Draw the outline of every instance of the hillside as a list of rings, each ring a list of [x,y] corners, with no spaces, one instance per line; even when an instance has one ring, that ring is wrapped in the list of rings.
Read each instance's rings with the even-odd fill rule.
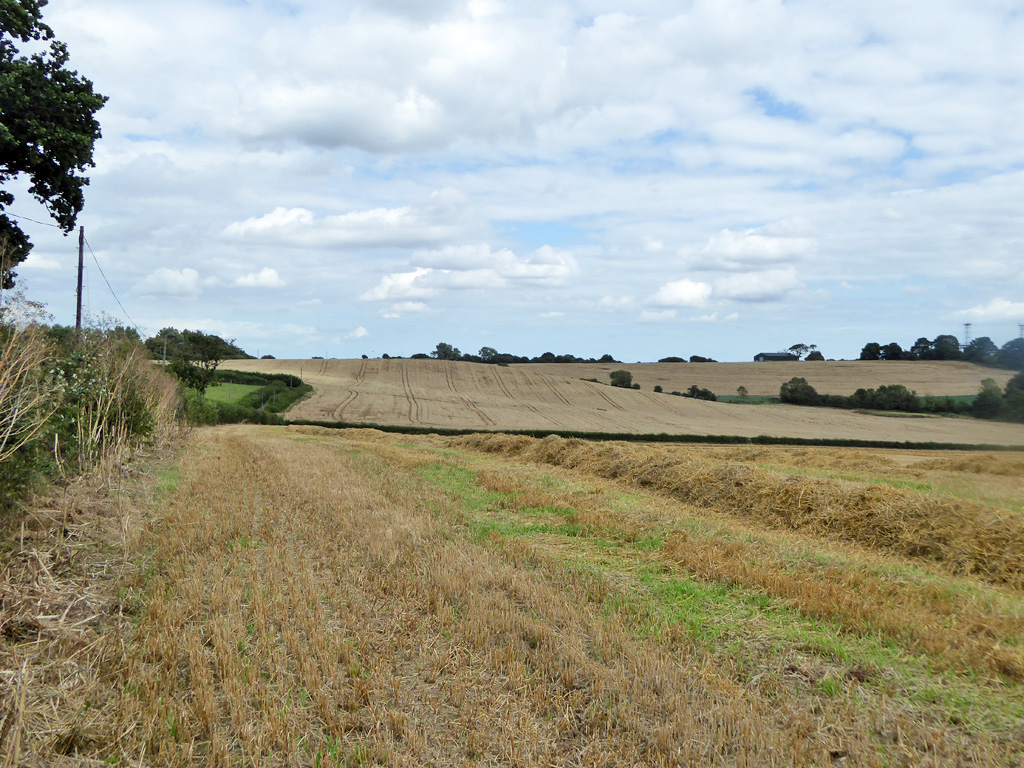
[[[300,374],[316,391],[288,413],[294,419],[489,430],[514,429],[543,429],[643,434],[648,433],[793,437],[1024,445],[1024,426],[963,419],[915,416],[887,417],[832,410],[779,405],[759,406],[704,402],[651,392],[653,385],[642,379],[643,391],[626,390],[549,373],[553,369],[586,375],[588,366],[527,366],[503,367],[427,360],[373,360],[233,360],[223,365],[230,369]],[[755,364],[677,364],[682,369],[718,368],[724,376],[730,365],[737,365],[736,382]],[[854,386],[847,380],[849,391],[872,383],[868,380]],[[835,364],[817,364],[823,372]],[[630,366],[642,373],[648,367]]]
[[[553,364],[521,366],[541,369],[547,374],[575,378],[594,378],[608,383],[611,370],[628,370],[645,391],[652,391],[655,385],[661,385],[666,392],[683,391],[695,384],[721,395],[734,395],[738,386],[745,386],[751,396],[778,396],[780,386],[794,377],[804,377],[821,394],[849,395],[859,388],[876,388],[882,385],[901,384],[923,396],[977,395],[982,379],[993,378],[1002,388],[1016,372],[957,361],[835,361],[825,362],[720,363]]]

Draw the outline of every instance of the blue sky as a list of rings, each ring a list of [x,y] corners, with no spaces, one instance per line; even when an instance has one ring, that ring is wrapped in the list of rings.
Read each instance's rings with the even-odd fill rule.
[[[135,0],[50,0],[44,17],[69,47],[73,65],[109,97],[81,224],[103,272],[134,322],[148,335],[165,326],[196,328],[233,338],[250,352],[286,357],[412,354],[444,341],[471,352],[485,345],[522,354],[612,355],[628,361],[697,354],[733,361],[800,343],[815,344],[830,358],[856,357],[865,341],[912,343],[918,336],[963,335],[963,324],[1001,344],[1016,336],[1024,315],[1024,59],[1018,54],[1024,28],[1018,4],[1007,2],[827,2],[760,0],[519,2],[440,0],[139,3]],[[27,223],[38,249],[19,272],[30,298],[45,301],[58,322],[72,322],[76,239]],[[87,309],[92,316],[124,317],[89,255]],[[21,193],[11,212],[41,220],[46,214]]]

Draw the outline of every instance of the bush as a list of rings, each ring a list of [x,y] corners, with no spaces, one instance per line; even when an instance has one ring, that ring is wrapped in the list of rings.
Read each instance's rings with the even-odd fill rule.
[[[618,370],[610,373],[611,386],[623,388],[632,388],[633,383],[632,379],[632,375],[629,371],[623,370]]]
[[[661,385],[655,385],[654,388],[654,392],[658,393],[662,393],[663,389]]]
[[[780,398],[781,402],[790,404],[815,406],[821,404],[821,398],[813,387],[809,384],[805,378],[799,377],[793,377],[790,381],[783,384],[780,388]]]
[[[690,386],[683,396],[691,398],[709,401],[717,401],[717,396],[711,390],[694,385]]]

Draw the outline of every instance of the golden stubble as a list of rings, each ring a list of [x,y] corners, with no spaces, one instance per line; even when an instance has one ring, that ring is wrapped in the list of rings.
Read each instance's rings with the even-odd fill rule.
[[[465,511],[455,499],[428,485],[413,470],[431,456],[379,439],[294,439],[283,431],[234,428],[199,433],[183,462],[182,481],[141,544],[148,553],[134,584],[148,601],[117,679],[117,752],[156,765],[818,765],[831,763],[943,765],[975,751],[979,764],[1005,764],[1012,746],[951,730],[898,706],[866,709],[854,681],[842,696],[788,696],[784,683],[744,685],[726,660],[671,626],[657,638],[637,635],[635,614],[608,608],[619,585],[593,570],[574,568],[523,539],[472,541]],[[560,497],[537,490],[526,502],[558,502]],[[495,473],[485,481],[493,487],[512,482]],[[664,557],[679,556],[671,542]]]

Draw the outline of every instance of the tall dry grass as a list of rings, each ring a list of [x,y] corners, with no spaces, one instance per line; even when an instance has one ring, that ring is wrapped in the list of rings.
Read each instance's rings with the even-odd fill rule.
[[[939,565],[952,574],[975,576],[1017,588],[1024,587],[1024,519],[1020,514],[990,506],[888,486],[809,477],[795,477],[738,464],[718,464],[693,453],[620,443],[593,444],[580,440],[551,437],[541,439],[503,435],[476,435],[452,440],[453,445],[572,469],[668,494],[674,499],[700,507],[722,511],[775,528],[804,531]]]

